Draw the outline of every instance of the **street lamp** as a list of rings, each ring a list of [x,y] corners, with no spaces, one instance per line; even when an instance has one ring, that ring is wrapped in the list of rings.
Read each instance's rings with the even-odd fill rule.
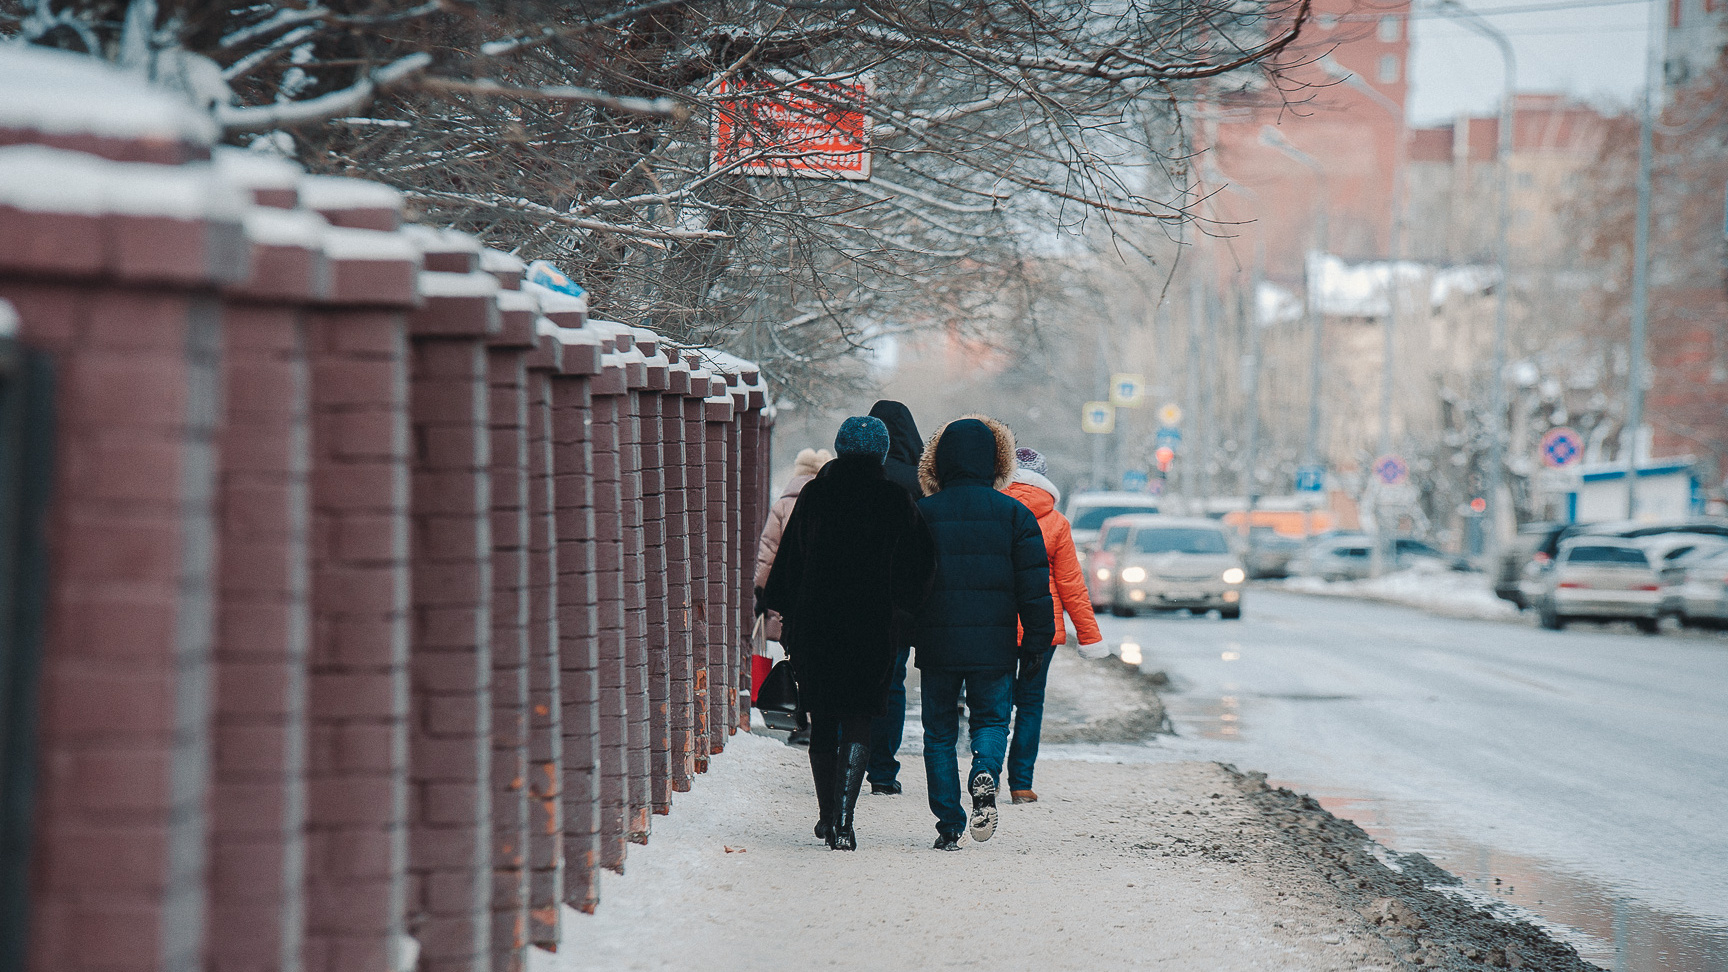
[[[1315,293],[1316,283],[1311,266],[1311,253],[1304,261],[1305,308],[1311,330],[1310,395],[1307,436],[1304,465],[1311,466],[1319,465],[1320,397],[1322,380],[1323,320]],[[1317,160],[1289,143],[1275,127],[1267,125],[1262,127],[1259,138],[1261,143],[1278,151],[1308,168],[1315,176],[1320,196],[1320,205],[1316,224],[1317,248],[1322,255],[1329,251],[1329,186],[1325,169]]]
[[[1514,50],[1507,36],[1457,0],[1439,0],[1438,11],[1456,19],[1463,26],[1487,38],[1496,45],[1503,59],[1503,91],[1500,108],[1497,168],[1498,197],[1497,250],[1499,281],[1496,291],[1496,314],[1492,348],[1490,409],[1492,418],[1489,452],[1488,487],[1485,495],[1489,564],[1495,564],[1501,542],[1497,525],[1500,514],[1500,498],[1504,485],[1505,394],[1503,373],[1505,368],[1509,275],[1510,169],[1513,139],[1516,63]]]

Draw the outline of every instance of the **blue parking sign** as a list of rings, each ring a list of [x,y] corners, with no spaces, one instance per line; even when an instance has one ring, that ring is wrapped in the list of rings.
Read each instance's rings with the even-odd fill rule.
[[[1304,465],[1297,468],[1295,483],[1295,489],[1299,492],[1321,492],[1324,488],[1324,467],[1317,465]]]

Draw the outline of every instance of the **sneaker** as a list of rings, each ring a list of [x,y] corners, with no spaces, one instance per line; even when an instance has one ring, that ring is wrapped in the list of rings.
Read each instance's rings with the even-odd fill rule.
[[[955,852],[961,850],[959,835],[939,834],[933,846],[933,850]]]
[[[897,781],[885,783],[871,783],[871,793],[874,795],[900,795],[903,791],[902,785]]]
[[[1038,802],[1038,796],[1035,791],[1028,789],[1016,789],[1011,791],[1011,799],[1013,804],[1025,804]]]
[[[998,811],[995,804],[996,788],[995,782],[987,772],[981,772],[974,776],[970,784],[970,790],[972,797],[972,811],[969,824],[969,833],[973,840],[981,842],[989,840],[994,834],[998,820]]]

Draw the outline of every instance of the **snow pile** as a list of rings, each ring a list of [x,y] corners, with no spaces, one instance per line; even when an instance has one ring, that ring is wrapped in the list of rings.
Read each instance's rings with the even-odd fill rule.
[[[145,80],[92,57],[15,42],[0,43],[0,124],[0,128],[59,134],[88,133],[109,138],[174,141],[208,145],[214,141],[218,131],[209,116],[196,110],[183,96],[148,84]]]
[[[1283,589],[1299,593],[1373,600],[1404,605],[1450,616],[1476,619],[1499,620],[1514,618],[1520,613],[1515,606],[1495,595],[1487,574],[1421,568],[1395,572],[1381,577],[1352,581],[1327,581],[1312,577],[1291,578],[1278,585]]]

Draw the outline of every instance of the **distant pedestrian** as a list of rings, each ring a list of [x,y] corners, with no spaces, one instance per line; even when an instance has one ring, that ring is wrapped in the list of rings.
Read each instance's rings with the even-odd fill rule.
[[[794,459],[792,478],[772,505],[758,545],[754,584],[756,614],[764,616],[765,640],[778,642],[782,641],[781,616],[776,612],[765,610],[762,605],[762,592],[780,544],[785,525],[803,489],[834,456],[829,450],[805,448]],[[803,711],[796,714],[797,726],[790,734],[786,743],[797,746],[808,745],[810,734],[808,721]],[[752,672],[752,702],[767,671],[766,662],[759,664],[753,660],[753,668],[762,668]]]
[[[869,417],[847,418],[835,440],[836,458],[804,489],[787,523],[763,593],[764,607],[782,614],[782,636],[798,685],[800,706],[811,716],[810,760],[820,812],[814,832],[836,850],[856,850],[855,809],[869,759],[870,721],[884,711],[896,651],[894,617],[899,612],[915,615],[925,598],[935,566],[931,539],[916,505],[903,489],[885,480],[882,465],[889,448],[889,432],[880,420]]]
[[[1005,425],[982,416],[966,416],[939,429],[925,449],[919,476],[926,497],[918,503],[935,541],[938,565],[934,584],[913,636],[922,687],[925,763],[931,809],[937,819],[936,850],[958,850],[962,832],[981,842],[992,837],[999,821],[995,800],[1005,753],[1016,666],[1024,679],[1036,676],[1054,636],[1047,555],[1036,518],[1028,508],[997,490],[1008,486],[1016,469],[1013,435]],[[964,691],[973,759],[967,777],[972,806],[970,817],[962,810],[956,753],[959,701]]]
[[[871,729],[871,758],[867,776],[873,795],[897,795],[903,791],[897,777],[901,765],[896,757],[903,739],[906,704],[905,677],[909,658],[912,617],[905,615],[896,617],[896,657],[884,714],[873,721]],[[923,496],[918,480],[918,467],[922,454],[923,443],[910,410],[899,401],[879,400],[868,413],[884,422],[890,437],[890,447],[884,466],[885,478],[903,487],[915,501]]]
[[[1064,612],[1073,620],[1080,655],[1095,658],[1108,654],[1094,616],[1085,576],[1079,562],[1068,519],[1055,509],[1060,502],[1060,491],[1048,477],[1047,460],[1033,449],[1021,448],[1016,450],[1017,471],[1005,491],[1034,513],[1048,554],[1055,640],[1034,673],[1015,679],[1013,735],[1007,758],[1007,772],[1012,803],[1017,804],[1036,802],[1038,798],[1032,787],[1036,759],[1038,754],[1046,683],[1057,645],[1066,642]]]

